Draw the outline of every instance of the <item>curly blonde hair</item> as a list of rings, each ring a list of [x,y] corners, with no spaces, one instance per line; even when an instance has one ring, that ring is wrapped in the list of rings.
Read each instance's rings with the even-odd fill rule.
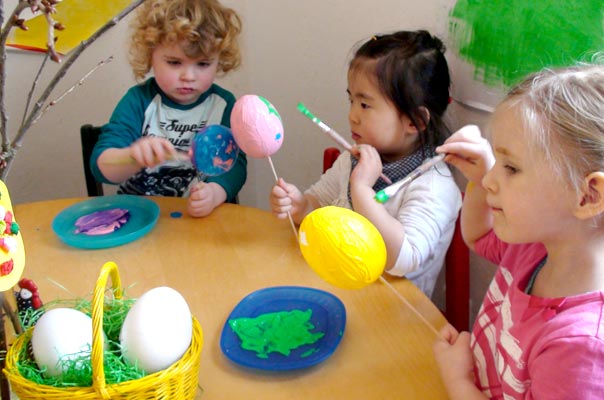
[[[151,61],[153,50],[160,45],[179,43],[187,56],[192,58],[218,56],[218,72],[224,74],[240,66],[241,58],[237,38],[241,31],[241,19],[234,10],[225,7],[215,0],[147,0],[138,9],[135,17],[131,24],[132,33],[129,54],[129,60],[135,77],[138,81],[142,80],[151,68]]]

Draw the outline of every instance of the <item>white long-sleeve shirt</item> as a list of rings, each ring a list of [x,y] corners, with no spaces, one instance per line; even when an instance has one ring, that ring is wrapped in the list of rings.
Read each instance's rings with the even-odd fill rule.
[[[406,187],[384,204],[389,214],[398,219],[405,228],[405,236],[395,264],[387,273],[397,276],[405,276],[416,284],[425,294],[431,297],[438,275],[444,263],[445,256],[453,235],[455,224],[461,204],[461,194],[446,163],[440,162]],[[350,152],[343,152],[327,172],[305,192],[314,196],[321,206],[333,205],[352,209],[348,196],[348,187],[351,170]]]

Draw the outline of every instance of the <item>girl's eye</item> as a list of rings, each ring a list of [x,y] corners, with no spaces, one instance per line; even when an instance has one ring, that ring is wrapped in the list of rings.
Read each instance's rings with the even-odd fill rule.
[[[179,65],[180,63],[179,61],[173,60],[169,60],[166,62],[170,65]]]
[[[361,107],[364,109],[367,109],[371,107],[366,103],[361,103]]]
[[[205,61],[203,62],[199,62],[197,65],[204,68],[208,67],[210,64],[210,63]]]
[[[504,166],[505,170],[510,174],[516,174],[519,170],[519,169],[515,167],[508,164],[507,164],[505,165]]]

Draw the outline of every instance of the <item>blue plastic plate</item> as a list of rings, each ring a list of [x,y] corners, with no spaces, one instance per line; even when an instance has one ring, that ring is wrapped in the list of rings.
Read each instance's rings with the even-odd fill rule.
[[[220,342],[221,348],[226,357],[236,363],[246,367],[265,370],[278,371],[294,370],[313,366],[327,359],[336,349],[344,333],[346,318],[346,312],[343,303],[336,297],[328,292],[306,287],[283,286],[262,289],[248,295],[236,306],[229,316],[223,328]],[[254,351],[246,350],[241,347],[241,341],[231,328],[228,320],[244,317],[255,317],[267,313],[300,310],[304,311],[312,309],[311,323],[316,327],[311,332],[321,332],[326,334],[315,343],[301,346],[293,350],[287,357],[277,352],[270,352],[267,359],[259,358]]]
[[[126,195],[113,195],[96,197],[73,205],[60,212],[52,221],[52,229],[63,242],[71,246],[86,249],[96,249],[113,247],[125,244],[133,241],[148,233],[155,225],[159,216],[159,207],[155,202],[142,196]],[[114,208],[123,208],[128,210],[130,214],[129,220],[119,229],[112,233],[95,236],[74,233],[76,229],[75,222],[79,217],[95,212]]]

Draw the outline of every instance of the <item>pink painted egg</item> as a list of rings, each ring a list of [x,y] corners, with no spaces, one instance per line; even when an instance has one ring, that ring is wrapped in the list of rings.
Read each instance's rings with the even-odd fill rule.
[[[283,141],[284,131],[280,115],[276,109],[269,101],[262,97],[257,95],[244,95],[237,100],[231,114],[231,128],[233,136],[239,147],[248,155],[252,157],[259,158],[267,157],[278,151],[281,146]]]

